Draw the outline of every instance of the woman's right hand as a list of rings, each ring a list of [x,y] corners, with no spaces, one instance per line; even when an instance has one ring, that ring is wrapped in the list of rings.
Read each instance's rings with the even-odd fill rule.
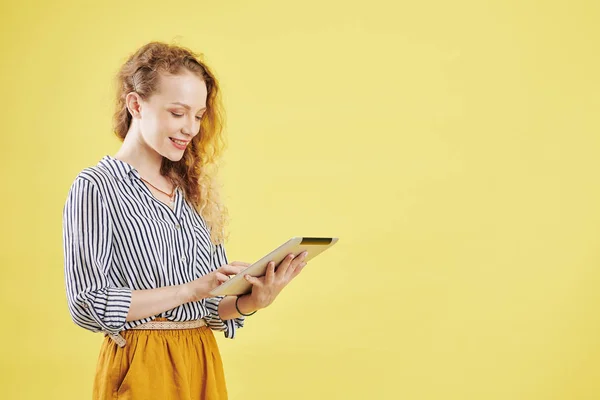
[[[200,301],[202,299],[211,297],[210,292],[224,282],[228,281],[230,279],[230,275],[235,275],[241,272],[251,265],[247,263],[239,261],[234,261],[229,264],[225,264],[210,273],[183,285],[183,295],[186,302]]]

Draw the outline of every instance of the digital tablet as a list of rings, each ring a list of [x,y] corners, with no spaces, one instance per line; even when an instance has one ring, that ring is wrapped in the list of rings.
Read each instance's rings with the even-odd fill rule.
[[[261,277],[265,275],[268,263],[274,260],[276,268],[290,252],[296,256],[305,251],[308,252],[304,262],[308,261],[332,246],[339,240],[335,237],[293,237],[251,265],[243,271],[214,289],[210,294],[214,296],[225,295],[243,295],[251,292],[252,284],[246,281],[244,275],[248,274],[255,277]]]

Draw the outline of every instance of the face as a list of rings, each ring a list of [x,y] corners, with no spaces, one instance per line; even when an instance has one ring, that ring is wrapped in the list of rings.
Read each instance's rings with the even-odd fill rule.
[[[145,101],[139,98],[139,123],[141,136],[144,141],[159,154],[173,161],[177,161],[181,159],[192,138],[198,134],[200,129],[201,118],[206,110],[207,88],[205,83],[196,75],[186,70],[180,74],[176,75],[161,74],[158,84],[158,91]]]

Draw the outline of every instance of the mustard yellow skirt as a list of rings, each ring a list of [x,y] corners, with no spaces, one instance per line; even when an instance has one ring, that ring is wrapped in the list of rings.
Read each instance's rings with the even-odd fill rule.
[[[127,342],[126,346],[121,348],[106,335],[102,344],[98,360],[93,390],[93,399],[100,400],[116,399],[141,400],[161,399],[168,400],[219,400],[228,399],[221,356],[214,336],[210,328],[204,326],[199,328],[174,330],[125,330],[120,333]]]

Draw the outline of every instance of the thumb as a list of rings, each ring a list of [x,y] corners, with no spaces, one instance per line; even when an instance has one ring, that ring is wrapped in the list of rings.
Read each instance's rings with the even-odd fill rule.
[[[261,286],[262,284],[261,280],[248,274],[246,275],[244,275],[245,280],[252,284],[254,286]]]

